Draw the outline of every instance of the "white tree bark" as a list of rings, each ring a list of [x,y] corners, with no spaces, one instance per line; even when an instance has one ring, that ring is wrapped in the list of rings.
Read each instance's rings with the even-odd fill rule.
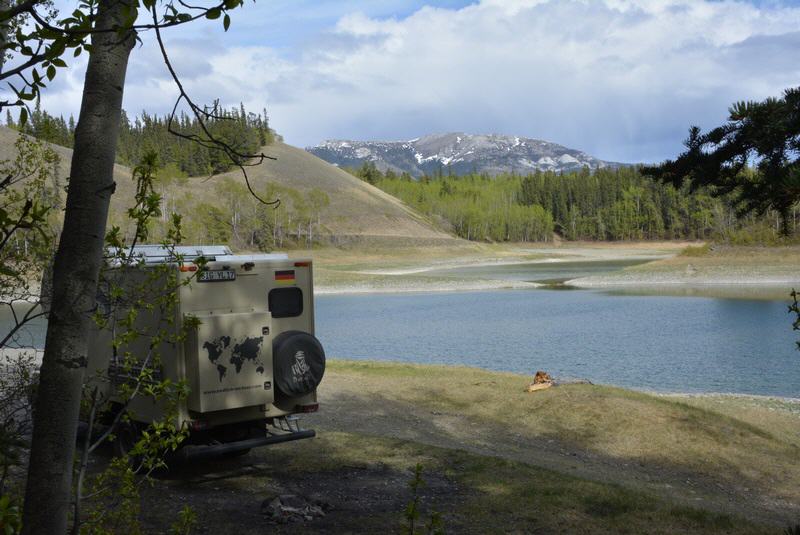
[[[71,499],[74,453],[81,392],[87,361],[87,337],[91,324],[99,272],[103,258],[104,239],[110,199],[114,191],[113,169],[120,121],[123,90],[129,55],[134,43],[134,31],[96,33],[92,38],[93,49],[88,62],[80,114],[76,130],[63,229],[54,262],[52,300],[36,404],[32,445],[23,515],[23,534],[53,535],[66,533]],[[97,29],[106,29],[121,24],[128,0],[100,0],[97,6]]]

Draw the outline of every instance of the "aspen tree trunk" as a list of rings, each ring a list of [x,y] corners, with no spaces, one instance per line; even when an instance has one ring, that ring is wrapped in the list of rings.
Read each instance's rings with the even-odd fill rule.
[[[87,337],[91,324],[99,272],[103,258],[104,238],[110,198],[114,191],[113,169],[120,121],[124,82],[129,55],[134,43],[134,31],[94,33],[85,80],[81,109],[76,131],[63,228],[54,262],[52,296],[45,348],[35,409],[34,429],[23,516],[23,534],[58,535],[66,533],[72,492],[73,459],[81,393],[87,362]],[[128,0],[100,0],[97,6],[96,29],[107,29],[123,23],[123,16]]]
[[[8,35],[8,21],[4,24],[0,24],[0,45],[5,45]],[[10,6],[11,0],[0,0],[0,12],[8,10]],[[5,48],[0,55],[0,72],[1,74],[4,65],[5,55]]]

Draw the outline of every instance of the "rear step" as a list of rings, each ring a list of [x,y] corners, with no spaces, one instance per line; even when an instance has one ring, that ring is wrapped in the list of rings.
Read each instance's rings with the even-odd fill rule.
[[[301,430],[287,433],[276,434],[233,442],[204,445],[196,445],[188,444],[183,446],[173,453],[169,455],[170,458],[180,462],[187,462],[204,460],[257,447],[315,437],[316,435],[315,430]]]

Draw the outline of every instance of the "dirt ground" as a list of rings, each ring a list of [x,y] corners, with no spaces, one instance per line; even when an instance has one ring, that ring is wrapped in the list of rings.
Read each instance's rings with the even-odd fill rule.
[[[498,457],[544,468],[594,481],[608,482],[651,493],[690,506],[700,506],[711,511],[734,515],[748,510],[748,515],[761,521],[787,524],[800,518],[800,504],[770,495],[768,484],[759,489],[748,483],[733,486],[728,479],[661,462],[648,462],[598,454],[572,443],[555,438],[535,437],[517,432],[512,428],[474,420],[456,412],[440,412],[378,396],[371,396],[367,401],[355,392],[350,383],[335,375],[326,385],[327,398],[324,412],[308,419],[308,425],[321,431],[346,431],[402,439],[444,448],[464,450],[477,455]]]
[[[164,520],[174,518],[177,505],[189,504],[197,513],[200,521],[193,532],[198,534],[317,533],[321,534],[395,532],[401,528],[404,510],[412,497],[408,483],[414,475],[410,471],[393,468],[381,463],[362,464],[312,471],[289,469],[289,459],[295,447],[281,446],[268,452],[264,451],[235,459],[220,460],[189,470],[183,470],[159,478],[154,487],[145,489],[144,504],[151,511],[161,511],[158,515],[145,515],[145,528],[157,533],[165,529]],[[428,473],[424,475],[425,484],[419,494],[427,510],[450,511],[459,508],[469,490],[460,488],[456,482],[440,473]],[[272,521],[264,511],[264,505],[278,495],[295,495],[321,506],[326,515],[308,521],[281,523]],[[454,517],[447,520],[450,528],[458,530],[458,519]],[[161,501],[166,490],[169,494],[171,503],[167,506]]]

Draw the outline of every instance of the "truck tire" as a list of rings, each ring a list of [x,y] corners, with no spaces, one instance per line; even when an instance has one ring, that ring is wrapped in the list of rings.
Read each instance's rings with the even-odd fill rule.
[[[325,368],[325,354],[321,344],[313,335],[300,331],[286,331],[273,340],[273,353],[274,381],[278,391],[288,397],[298,397],[313,392],[319,384],[323,376]]]

